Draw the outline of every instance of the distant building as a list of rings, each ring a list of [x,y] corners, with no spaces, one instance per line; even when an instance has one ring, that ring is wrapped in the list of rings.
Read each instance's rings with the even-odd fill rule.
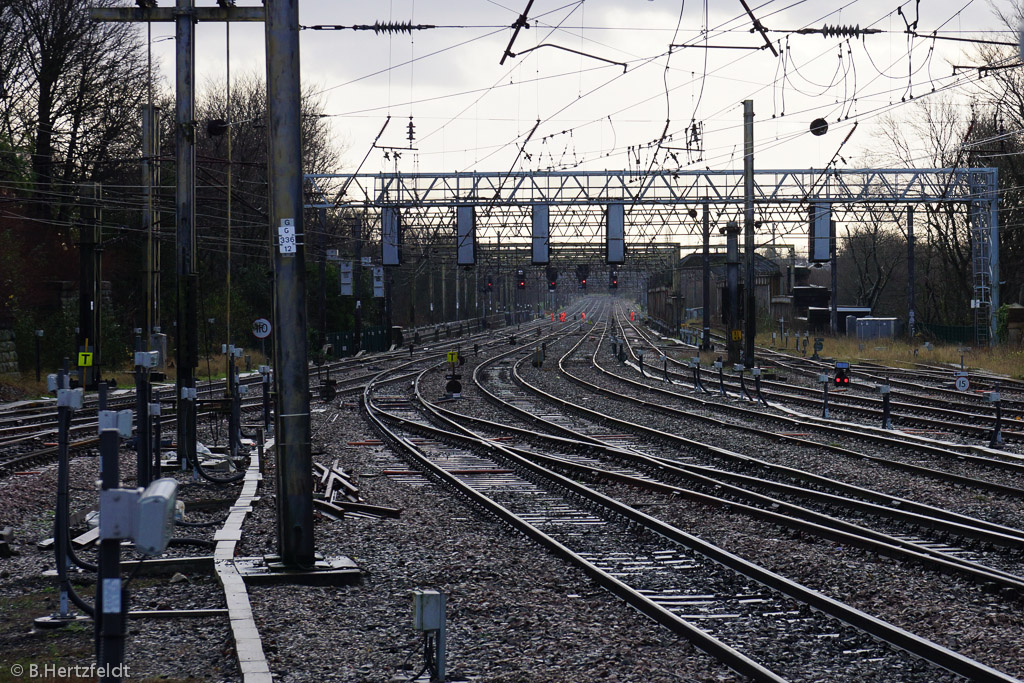
[[[648,289],[648,309],[651,317],[661,321],[673,330],[688,319],[703,319],[703,254],[695,253],[682,258],[674,271],[667,270],[652,276]],[[786,264],[781,266],[776,260],[755,254],[755,295],[758,319],[764,321],[779,318],[776,299],[788,296],[792,283],[792,269]],[[726,255],[722,253],[712,253],[709,259],[710,287],[710,319],[714,326],[727,324],[729,306]],[[739,267],[739,309],[741,319],[744,313],[745,266],[742,260]],[[790,315],[788,303],[784,315],[788,320]]]

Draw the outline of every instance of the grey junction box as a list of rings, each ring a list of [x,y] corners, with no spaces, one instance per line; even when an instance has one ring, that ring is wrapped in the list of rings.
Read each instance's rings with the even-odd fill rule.
[[[414,629],[422,631],[436,631],[442,629],[445,617],[445,610],[446,596],[438,591],[430,590],[418,590],[413,592],[413,615]]]

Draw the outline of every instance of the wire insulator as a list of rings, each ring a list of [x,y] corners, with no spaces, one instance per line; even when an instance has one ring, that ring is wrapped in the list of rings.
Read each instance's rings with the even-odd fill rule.
[[[796,33],[803,34],[813,34],[818,33],[827,38],[836,37],[860,37],[866,35],[881,33],[881,29],[866,28],[862,29],[858,25],[854,26],[846,26],[838,25],[834,26],[826,25],[819,29],[815,28],[808,28],[797,30]]]
[[[410,22],[381,22],[377,21],[372,25],[356,25],[352,27],[355,30],[371,30],[378,34],[383,33],[410,33],[415,30],[422,30],[436,28],[436,26],[432,25],[417,24],[415,25]]]
[[[415,30],[437,29],[437,25],[415,24],[415,25],[410,22],[381,22],[377,21],[372,25],[354,25],[350,26],[342,25],[303,25],[299,27],[304,30],[330,31],[349,30],[368,30],[373,31],[378,34],[383,33],[410,33]]]

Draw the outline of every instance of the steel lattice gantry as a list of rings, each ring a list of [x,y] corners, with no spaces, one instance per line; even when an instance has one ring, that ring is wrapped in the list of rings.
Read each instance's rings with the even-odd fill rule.
[[[398,173],[306,176],[307,207],[340,209],[361,214],[370,236],[380,234],[380,215],[385,208],[399,211],[404,238],[455,245],[456,207],[475,205],[477,239],[507,244],[531,241],[531,209],[538,204],[549,206],[551,245],[567,240],[603,241],[607,205],[625,204],[627,242],[632,253],[644,245],[669,242],[694,243],[702,237],[698,209],[707,204],[721,215],[739,218],[745,200],[742,170],[682,170],[635,173],[626,171],[546,172]],[[975,322],[979,338],[994,339],[999,276],[996,168],[931,169],[756,170],[754,181],[754,204],[763,245],[779,240],[792,243],[804,238],[811,204],[829,204],[837,220],[858,221],[877,220],[880,210],[893,216],[898,206],[916,204],[959,204],[966,208],[971,237]]]

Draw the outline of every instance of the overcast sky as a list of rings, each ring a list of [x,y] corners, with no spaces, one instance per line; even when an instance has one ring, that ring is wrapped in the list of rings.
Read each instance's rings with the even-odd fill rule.
[[[1011,0],[910,0],[747,0],[780,56],[765,49],[733,49],[764,46],[739,0],[535,0],[529,14],[530,27],[519,32],[511,51],[517,54],[544,43],[590,54],[590,57],[547,46],[499,63],[525,0],[300,0],[300,22],[307,26],[406,22],[437,25],[435,29],[393,34],[348,30],[302,30],[302,79],[322,93],[338,144],[344,147],[345,171],[355,170],[389,115],[391,120],[378,144],[416,149],[399,151],[373,150],[362,171],[446,172],[461,171],[646,169],[651,168],[740,168],[742,164],[742,100],[754,100],[757,168],[820,168],[830,161],[855,120],[861,123],[842,154],[851,166],[864,165],[859,151],[879,151],[872,130],[882,112],[908,117],[912,104],[935,91],[966,100],[974,71],[953,75],[951,64],[976,64],[972,44],[907,36],[907,22],[917,21],[918,34],[1007,40],[992,6],[1010,12]],[[226,69],[224,24],[200,24],[197,32],[198,84],[223,83]],[[263,25],[237,23],[231,27],[231,72],[264,72]],[[168,84],[173,82],[173,26],[153,25],[154,50]],[[850,39],[792,32],[826,25],[880,29],[881,33]],[[820,116],[830,124],[826,135],[811,136],[808,126]],[[416,129],[411,145],[407,135],[410,116]]]

